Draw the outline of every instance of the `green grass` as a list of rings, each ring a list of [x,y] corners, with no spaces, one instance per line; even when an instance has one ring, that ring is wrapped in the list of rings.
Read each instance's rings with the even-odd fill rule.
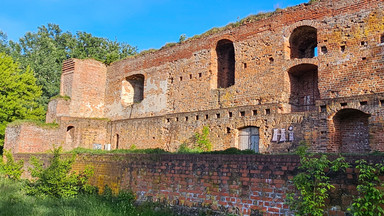
[[[11,216],[16,215],[29,216],[43,216],[47,215],[64,216],[75,216],[79,215],[84,216],[99,216],[140,215],[144,216],[148,215],[159,216],[169,216],[174,214],[168,208],[157,208],[156,204],[149,203],[138,206],[133,205],[131,198],[126,199],[117,197],[113,198],[95,194],[91,195],[80,195],[74,198],[58,199],[59,198],[30,196],[25,193],[23,189],[25,183],[21,181],[14,181],[0,177],[0,216]],[[160,210],[154,210],[155,208]]]
[[[66,95],[65,96],[61,95],[55,95],[57,96],[52,96],[54,97],[50,98],[50,101],[57,99],[62,99],[67,101],[70,100],[70,97]]]
[[[56,123],[46,123],[42,121],[36,120],[17,120],[12,122],[7,125],[8,127],[12,127],[19,126],[23,124],[34,125],[44,128],[49,128],[47,129],[53,128],[57,128],[60,126]]]

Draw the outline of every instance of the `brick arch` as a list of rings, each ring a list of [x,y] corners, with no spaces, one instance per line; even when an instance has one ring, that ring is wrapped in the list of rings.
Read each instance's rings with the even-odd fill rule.
[[[329,119],[329,123],[330,141],[328,147],[328,152],[347,153],[363,153],[370,152],[371,149],[369,143],[369,118],[371,115],[362,111],[357,109],[348,108],[346,109],[341,109],[332,115],[331,115]]]
[[[286,27],[283,31],[284,45],[284,53],[285,59],[291,59],[291,49],[290,38],[295,29],[305,26],[313,28],[318,30],[322,28],[325,25],[315,20],[302,20]]]
[[[297,28],[301,26],[309,26],[318,29],[322,28],[325,24],[320,23],[319,21],[313,20],[302,20],[286,27],[284,30],[283,34],[285,38],[289,38],[293,31]]]
[[[315,50],[317,47],[317,29],[311,26],[305,25],[297,27],[293,30],[289,38],[290,56],[291,59],[298,58],[312,58],[316,56]]]
[[[218,66],[219,68],[218,61],[218,57],[216,49],[219,42],[222,41],[231,41],[233,45],[235,54],[236,54],[236,48],[235,37],[232,35],[225,34],[227,35],[222,35],[219,37],[217,37],[210,39],[209,43],[210,49],[210,57],[211,63],[209,67],[210,81],[210,88],[213,89],[217,89],[219,80],[218,73]],[[236,55],[235,58],[236,60]]]

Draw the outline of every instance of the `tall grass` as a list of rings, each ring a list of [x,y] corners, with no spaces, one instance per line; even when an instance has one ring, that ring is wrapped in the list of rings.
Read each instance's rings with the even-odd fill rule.
[[[164,216],[173,215],[170,209],[158,208],[153,204],[145,204],[141,206],[134,206],[132,197],[128,197],[124,196],[120,197],[106,196],[95,194],[87,195],[81,194],[73,198],[59,198],[35,196],[26,195],[24,190],[25,182],[21,181],[14,181],[0,177],[0,215],[3,216],[43,216],[47,215],[68,216],[75,216],[79,215],[84,216],[112,216],[127,215],[144,216],[149,215],[158,216]]]

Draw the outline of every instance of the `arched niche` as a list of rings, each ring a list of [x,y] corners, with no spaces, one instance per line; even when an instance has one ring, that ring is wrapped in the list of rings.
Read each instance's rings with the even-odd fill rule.
[[[235,52],[233,42],[227,39],[223,39],[223,40],[218,41],[216,48],[217,60],[217,87],[220,88],[226,88],[231,86],[235,84]]]
[[[144,75],[140,74],[137,74],[126,77],[122,82],[121,93],[121,102],[123,106],[127,106],[131,105],[135,103],[140,103],[144,98]]]
[[[290,54],[291,59],[298,58],[312,58],[316,56],[315,49],[317,46],[317,29],[313,27],[309,26],[300,26],[296,28],[295,28],[290,36],[289,40],[290,46]]]
[[[315,101],[320,98],[320,93],[318,87],[318,66],[311,64],[301,64],[293,67],[289,69],[290,93],[289,103],[291,104],[291,108],[292,112],[310,111],[316,109],[315,105]]]

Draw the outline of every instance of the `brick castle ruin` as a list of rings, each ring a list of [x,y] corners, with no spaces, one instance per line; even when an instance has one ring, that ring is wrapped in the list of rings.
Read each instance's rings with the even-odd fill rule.
[[[251,149],[263,153],[287,152],[294,149],[302,139],[309,144],[312,151],[321,152],[332,152],[361,153],[384,150],[384,2],[380,0],[321,0],[308,4],[302,4],[266,15],[252,18],[257,19],[210,34],[205,34],[178,44],[116,62],[108,66],[95,60],[68,59],[63,64],[60,95],[69,97],[59,97],[49,102],[46,123],[58,123],[58,128],[39,126],[29,123],[7,127],[4,147],[16,153],[32,153],[49,151],[53,144],[60,145],[66,150],[77,148],[126,149],[134,145],[138,148],[161,148],[171,151],[176,150],[181,143],[189,143],[194,133],[200,132],[205,125],[211,130],[209,136],[215,150],[236,147],[242,149]]]

